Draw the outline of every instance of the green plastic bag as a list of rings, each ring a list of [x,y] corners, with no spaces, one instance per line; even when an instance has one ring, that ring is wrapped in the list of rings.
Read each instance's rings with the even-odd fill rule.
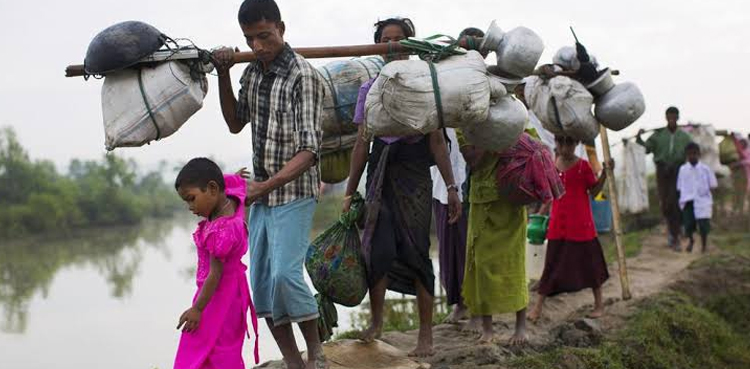
[[[316,297],[318,301],[320,316],[318,323],[320,336],[323,341],[329,339],[332,332],[332,328],[337,326],[337,318],[334,303],[350,307],[360,305],[368,290],[365,265],[361,250],[361,240],[356,223],[363,214],[364,210],[364,200],[358,193],[353,196],[350,211],[341,215],[340,219],[316,238],[310,245],[306,258],[306,268],[313,284],[319,293]]]

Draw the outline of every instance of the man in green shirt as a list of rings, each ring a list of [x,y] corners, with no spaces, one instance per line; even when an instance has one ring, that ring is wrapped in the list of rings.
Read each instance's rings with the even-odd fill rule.
[[[676,185],[679,168],[685,161],[685,148],[692,140],[691,136],[678,128],[679,110],[675,107],[669,107],[666,111],[667,128],[657,129],[645,142],[641,139],[642,129],[638,132],[637,142],[646,148],[647,153],[653,153],[653,159],[656,166],[657,189],[662,213],[666,220],[669,232],[668,241],[668,246],[680,251],[680,229],[681,213],[678,203],[679,198]]]

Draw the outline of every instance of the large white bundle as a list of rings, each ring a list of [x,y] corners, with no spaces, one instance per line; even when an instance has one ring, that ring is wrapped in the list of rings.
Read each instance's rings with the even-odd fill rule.
[[[425,134],[440,128],[434,86],[428,62],[419,60],[393,61],[382,69],[379,76],[368,93],[366,102],[368,131],[377,136],[392,136],[408,134]],[[435,64],[445,126],[459,128],[469,123],[486,121],[488,115],[491,95],[499,97],[507,93],[501,83],[490,83],[483,57],[477,51],[470,51],[465,55],[454,56]]]
[[[595,115],[599,122],[600,122],[608,128],[617,131],[621,130],[629,126],[637,120],[645,111],[645,100],[641,92],[637,86],[630,82],[626,82],[617,85],[597,100],[595,108]]]
[[[106,75],[102,90],[102,105],[107,151],[119,147],[138,147],[157,139],[168,137],[175,132],[196,112],[202,107],[203,100],[207,92],[207,82],[204,76],[197,80],[192,79],[189,66],[177,61],[172,61],[158,64],[155,68],[128,69]],[[139,74],[142,83],[139,83]]]
[[[381,57],[370,57],[341,61],[335,61],[318,68],[318,71],[325,82],[324,86],[325,90],[324,107],[321,118],[323,137],[333,137],[343,134],[357,132],[357,127],[352,123],[360,86],[368,80],[377,76],[384,63]]]
[[[618,203],[622,212],[628,214],[636,214],[649,210],[649,198],[647,182],[646,161],[646,151],[644,147],[633,142],[625,141],[623,148],[623,158],[618,166],[618,173],[616,177],[618,185]]]
[[[592,113],[593,97],[589,91],[579,82],[564,76],[558,76],[548,80],[533,76],[528,78],[525,88],[525,95],[530,108],[542,123],[545,129],[557,135],[567,135],[583,141],[593,140],[599,134],[599,124]]]
[[[527,109],[520,101],[510,95],[506,95],[498,99],[495,99],[491,105],[489,115],[486,121],[473,124],[466,126],[463,131],[468,142],[482,149],[497,152],[502,152],[514,145],[522,133],[529,118]]]
[[[701,157],[700,160],[708,166],[718,176],[730,176],[730,171],[728,167],[721,164],[719,154],[719,146],[716,141],[716,137],[715,128],[709,124],[701,124],[699,125],[688,125],[684,130],[688,132],[692,137],[692,141],[699,145]]]

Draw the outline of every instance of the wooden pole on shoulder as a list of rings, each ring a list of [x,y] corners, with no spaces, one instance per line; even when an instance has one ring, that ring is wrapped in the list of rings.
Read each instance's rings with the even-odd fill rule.
[[[622,241],[622,232],[616,182],[613,169],[609,165],[605,165],[609,192],[609,198],[611,206],[613,225],[619,270],[619,274],[622,290],[622,296],[623,300],[628,300],[632,298],[627,270],[625,253]],[[609,163],[611,158],[610,148],[607,131],[607,128],[602,125],[600,128],[600,135],[602,143],[603,154],[605,163]]]

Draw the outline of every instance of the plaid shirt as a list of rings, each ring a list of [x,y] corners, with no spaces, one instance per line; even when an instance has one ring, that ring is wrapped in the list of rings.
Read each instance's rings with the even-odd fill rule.
[[[238,98],[237,117],[241,122],[252,124],[253,149],[254,153],[253,162],[255,181],[267,181],[282,169],[285,164],[301,151],[310,151],[318,157],[322,136],[321,121],[324,93],[324,85],[317,71],[301,56],[293,52],[288,43],[283,50],[264,72],[260,62],[251,63],[245,70],[240,81],[241,87]],[[299,177],[274,191],[261,201],[269,206],[279,206],[303,198],[318,197],[319,187],[319,172],[317,163]]]

